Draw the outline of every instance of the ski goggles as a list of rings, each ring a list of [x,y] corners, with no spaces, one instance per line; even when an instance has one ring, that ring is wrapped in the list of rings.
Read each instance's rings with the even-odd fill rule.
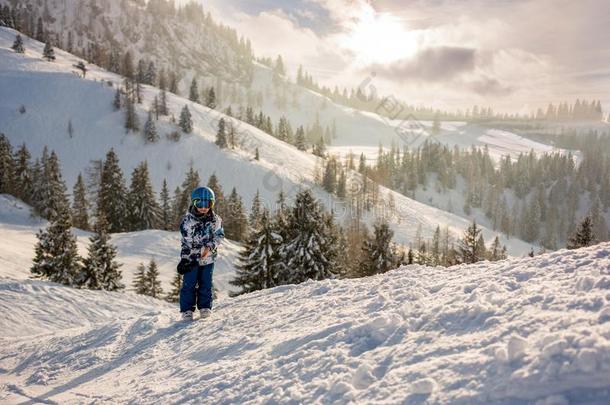
[[[197,208],[212,208],[214,204],[214,200],[196,198],[192,200],[192,204]]]

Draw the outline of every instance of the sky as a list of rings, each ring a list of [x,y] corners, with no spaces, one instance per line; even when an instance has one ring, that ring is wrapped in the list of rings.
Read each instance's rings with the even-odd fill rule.
[[[257,56],[275,57],[280,53],[293,76],[300,64],[323,85],[374,88],[379,94],[396,97],[412,104],[453,110],[478,105],[490,106],[499,111],[527,113],[550,102],[600,99],[606,111],[610,110],[610,0],[403,0],[397,1],[327,0],[208,0],[204,4],[213,14],[251,40]]]

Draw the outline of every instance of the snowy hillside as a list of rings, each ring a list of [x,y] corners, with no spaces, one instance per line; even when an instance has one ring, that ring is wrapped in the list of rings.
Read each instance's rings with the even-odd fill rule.
[[[188,325],[177,323],[177,308],[162,302],[126,294],[84,291],[36,281],[0,280],[0,329],[5,331],[0,339],[0,400],[5,403],[37,402],[70,404],[88,402],[187,403],[406,403],[504,404],[523,403],[552,404],[606,404],[610,393],[610,243],[577,250],[556,252],[537,257],[448,268],[409,266],[367,279],[311,282],[295,286],[284,286],[218,302],[213,318]]]
[[[160,190],[163,179],[167,179],[170,191],[181,184],[190,165],[198,170],[204,183],[211,174],[215,173],[227,194],[235,186],[248,207],[258,189],[267,207],[271,207],[282,189],[292,198],[301,186],[313,186],[316,164],[321,165],[315,156],[301,151],[241,121],[237,121],[239,149],[221,151],[214,143],[217,122],[223,114],[168,93],[168,107],[175,117],[186,103],[193,115],[194,131],[177,142],[168,141],[164,136],[177,128],[167,118],[161,118],[156,124],[162,140],[155,144],[145,144],[142,134],[126,133],[123,126],[124,111],[113,111],[112,102],[116,86],[122,82],[122,78],[90,64],[86,79],[77,77],[72,66],[80,59],[56,49],[57,61],[47,62],[41,59],[43,44],[25,37],[26,56],[14,53],[10,48],[15,38],[15,31],[0,27],[0,87],[4,92],[0,102],[0,132],[4,132],[13,145],[27,144],[33,156],[39,156],[46,144],[58,153],[67,185],[70,190],[79,172],[83,172],[94,160],[102,159],[112,146],[117,151],[125,177],[129,178],[132,171],[141,161],[148,160],[151,179],[156,190]],[[396,215],[391,224],[395,232],[394,240],[399,243],[409,243],[414,237],[420,223],[425,236],[431,236],[438,224],[447,225],[457,236],[469,225],[469,220],[413,200],[381,187],[381,193],[386,197],[391,193],[395,201]],[[314,187],[315,194],[327,207],[336,202],[335,213],[345,219],[344,206],[320,188]],[[154,87],[144,86],[144,103],[137,107],[141,123],[145,122],[146,111],[157,91]],[[530,246],[515,239],[501,242],[507,244],[509,254],[521,255],[529,251]],[[491,241],[496,233],[484,228],[485,239]],[[260,150],[260,162],[253,159],[255,148]],[[75,130],[71,138],[67,130],[69,121]],[[377,218],[375,214],[365,219],[371,224]],[[26,111],[23,115],[18,111],[22,105]]]
[[[0,277],[21,280],[31,278],[30,269],[34,255],[34,248],[38,240],[35,236],[39,229],[46,226],[46,222],[30,215],[30,207],[13,197],[5,194],[0,194],[0,236],[2,241],[0,245]],[[160,279],[164,293],[171,290],[170,286],[175,274],[180,251],[180,233],[155,230],[145,231],[113,234],[110,242],[117,247],[117,262],[124,264],[121,268],[124,283],[128,292],[132,290],[132,282],[137,266],[141,263],[147,265],[153,257],[159,267]],[[234,278],[236,261],[241,245],[225,238],[215,268],[214,275],[215,285],[221,297],[236,289],[228,283]],[[90,233],[75,229],[80,256],[86,256]]]

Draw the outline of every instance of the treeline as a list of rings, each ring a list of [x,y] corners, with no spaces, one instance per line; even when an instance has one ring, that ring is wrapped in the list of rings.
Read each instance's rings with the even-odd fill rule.
[[[468,216],[473,209],[480,209],[490,220],[493,227],[509,237],[514,235],[528,242],[539,243],[547,249],[556,249],[565,243],[580,221],[583,212],[592,218],[596,241],[608,240],[608,229],[605,216],[610,206],[610,158],[600,150],[584,151],[577,166],[571,153],[551,153],[537,155],[532,151],[526,154],[522,153],[515,159],[506,156],[497,164],[492,160],[486,147],[463,150],[427,142],[415,150],[403,149],[394,146],[387,152],[381,150],[376,164],[367,166],[362,155],[359,171],[379,183],[408,196],[414,195],[415,190],[432,187],[441,195],[458,188],[458,180],[463,180],[465,198],[462,206],[454,206],[461,203],[448,199],[447,207],[440,207],[452,212],[460,208]]]

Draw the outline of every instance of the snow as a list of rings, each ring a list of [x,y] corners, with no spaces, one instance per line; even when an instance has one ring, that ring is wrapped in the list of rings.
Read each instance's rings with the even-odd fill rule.
[[[46,226],[47,222],[32,216],[30,207],[14,197],[0,193],[0,234],[2,242],[0,242],[0,278],[9,278],[19,280],[27,279],[31,276],[30,269],[34,255],[34,248],[37,242],[36,234],[39,229]],[[153,257],[159,268],[161,285],[165,293],[171,290],[170,285],[174,277],[180,253],[180,232],[149,230],[145,231],[112,234],[110,242],[117,247],[117,262],[124,264],[121,268],[124,283],[128,291],[134,290],[131,285],[138,265],[142,263],[147,265]],[[219,254],[214,271],[214,284],[220,296],[239,290],[228,283],[234,278],[237,259],[242,245],[226,238],[219,249]],[[86,256],[91,233],[73,229],[76,236],[80,256]]]
[[[57,61],[50,63],[41,59],[43,44],[24,36],[25,55],[16,54],[10,48],[15,38],[15,31],[0,27],[0,129],[14,146],[26,143],[33,157],[40,156],[45,144],[56,151],[61,161],[63,175],[69,190],[83,171],[95,160],[103,159],[112,146],[118,155],[125,179],[129,181],[132,171],[140,162],[147,160],[153,186],[159,193],[163,179],[167,179],[170,192],[183,181],[190,164],[199,171],[203,183],[215,172],[227,195],[234,186],[248,208],[258,189],[265,208],[274,208],[278,192],[283,190],[290,199],[303,187],[313,187],[315,196],[326,206],[333,209],[339,222],[345,221],[350,215],[345,204],[315,185],[315,169],[323,164],[319,159],[237,120],[240,147],[235,150],[221,150],[214,144],[216,124],[223,114],[168,93],[168,108],[175,118],[186,103],[193,116],[194,134],[183,135],[180,142],[167,141],[164,135],[176,129],[166,116],[156,124],[161,140],[155,144],[145,144],[142,134],[126,134],[123,127],[124,111],[113,111],[112,103],[116,86],[123,82],[120,77],[90,64],[86,79],[77,77],[72,66],[80,59],[56,48]],[[405,244],[412,242],[421,223],[423,237],[431,237],[437,225],[446,225],[458,236],[468,227],[470,220],[418,202],[380,186],[381,196],[393,195],[397,214],[390,220],[395,242]],[[145,123],[148,107],[158,90],[143,85],[143,104],[137,106],[140,122]],[[530,245],[514,238],[510,240],[501,239],[511,255],[523,255],[529,251]],[[369,137],[368,124],[361,122],[365,115],[352,111],[354,136]],[[378,217],[388,213],[386,207],[379,206],[364,219],[371,226]],[[488,228],[482,228],[485,239],[490,242],[497,233]],[[308,98],[302,100],[303,106],[321,97],[308,91]],[[334,111],[346,120],[341,106],[335,106],[327,112]],[[68,137],[67,126],[70,119],[74,128],[74,137]],[[259,149],[261,161],[253,159],[255,147]],[[20,114],[18,110],[21,105],[26,106],[26,114]],[[257,75],[265,73],[261,69],[256,69]]]
[[[446,268],[407,266],[365,279],[311,281],[218,300],[211,318],[188,324],[178,322],[177,306],[133,294],[78,290],[40,281],[0,279],[0,362],[1,378],[0,399],[5,403],[31,402],[84,403],[317,403],[471,403],[605,404],[610,393],[610,347],[609,310],[610,242],[578,250],[563,250],[535,257]],[[593,288],[583,290],[576,285],[584,276],[594,281]]]

